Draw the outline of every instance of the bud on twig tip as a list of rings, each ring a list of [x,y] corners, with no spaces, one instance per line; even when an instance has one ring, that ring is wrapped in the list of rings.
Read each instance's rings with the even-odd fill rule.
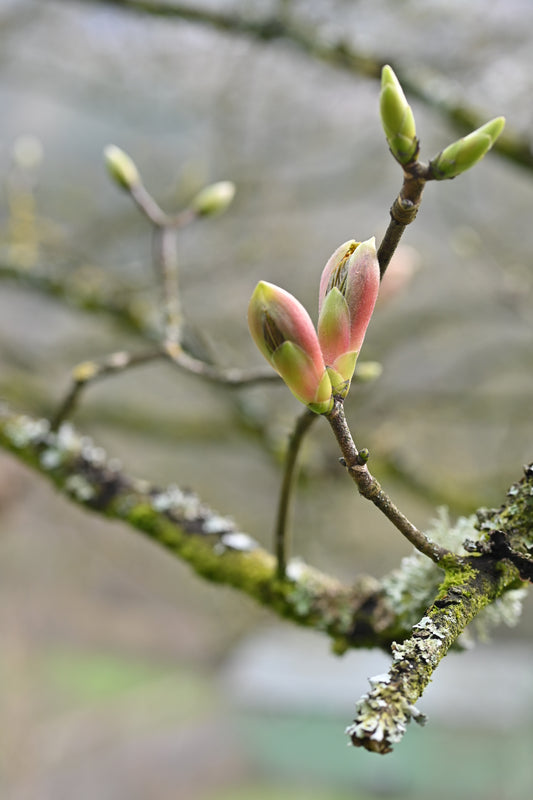
[[[193,199],[190,205],[191,210],[200,216],[216,215],[224,212],[231,203],[235,195],[236,188],[234,183],[230,181],[221,181],[210,185],[201,190]]]
[[[125,190],[130,191],[136,185],[140,184],[140,176],[135,164],[128,154],[118,147],[114,145],[109,145],[104,150],[104,157],[107,168],[110,175],[117,185]]]
[[[419,149],[413,112],[407,101],[402,88],[391,66],[385,65],[382,70],[382,76],[380,102],[380,113],[383,127],[389,147],[396,160],[403,165],[407,164],[415,160]]]
[[[498,117],[488,122],[464,137],[454,142],[447,147],[432,160],[429,165],[433,178],[437,180],[451,179],[468,170],[485,156],[492,147],[502,132],[505,125],[505,117]]]

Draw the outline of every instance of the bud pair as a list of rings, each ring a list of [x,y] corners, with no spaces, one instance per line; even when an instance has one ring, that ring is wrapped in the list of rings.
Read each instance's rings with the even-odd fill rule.
[[[406,99],[402,88],[392,68],[386,64],[382,71],[382,85],[380,99],[380,109],[382,124],[391,152],[400,164],[406,165],[417,159],[419,147],[413,113]],[[505,125],[505,118],[499,117],[488,122],[465,137],[453,142],[429,162],[429,177],[438,180],[451,179],[466,171],[484,157],[500,135]]]
[[[320,283],[318,335],[306,310],[290,293],[269,283],[260,282],[253,293],[249,306],[248,319],[251,334],[259,349],[298,399],[318,414],[328,413],[332,409],[334,395],[345,397],[349,389],[357,358],[375,303],[379,287],[379,269],[374,238],[362,243],[349,241],[337,249],[326,264]]]
[[[235,185],[230,181],[221,181],[209,185],[196,194],[190,204],[190,210],[197,216],[213,216],[224,212],[232,202],[235,194]],[[104,158],[110,176],[120,188],[130,192],[141,184],[141,178],[135,163],[128,154],[115,145],[109,145],[104,150]]]

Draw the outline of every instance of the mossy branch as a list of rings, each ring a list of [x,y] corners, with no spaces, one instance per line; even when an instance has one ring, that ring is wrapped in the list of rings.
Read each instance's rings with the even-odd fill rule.
[[[49,422],[14,413],[5,407],[0,409],[0,445],[52,482],[70,500],[98,514],[127,524],[187,563],[204,579],[232,586],[267,607],[280,616],[328,634],[333,640],[336,653],[351,647],[392,647],[394,661],[389,675],[374,679],[372,691],[359,702],[355,721],[348,729],[353,743],[384,754],[401,738],[410,719],[422,717],[413,706],[430,680],[437,664],[475,616],[507,591],[519,587],[524,576],[519,567],[523,565],[533,533],[533,464],[526,468],[525,477],[511,488],[508,501],[499,510],[479,511],[481,541],[469,544],[473,554],[465,556],[447,555],[438,564],[446,573],[435,600],[428,596],[420,609],[421,620],[411,629],[406,628],[402,613],[395,609],[385,584],[370,576],[359,576],[351,587],[342,584],[337,579],[299,561],[289,562],[284,580],[279,578],[275,557],[235,526],[233,521],[214,512],[194,494],[174,486],[162,490],[125,474],[114,460],[66,422],[54,433]],[[502,560],[502,541],[506,549]]]
[[[352,586],[346,586],[336,579],[298,561],[288,562],[285,580],[278,578],[276,559],[248,535],[238,530],[233,520],[215,513],[193,493],[173,486],[161,491],[146,481],[127,476],[104,451],[77,433],[69,423],[64,423],[56,433],[52,431],[49,422],[14,413],[5,408],[0,410],[0,445],[54,483],[57,489],[72,501],[103,516],[124,522],[189,564],[201,576],[211,581],[230,585],[270,608],[279,616],[288,618],[299,624],[324,631],[336,641],[339,648],[370,646],[388,648],[397,622],[395,614],[379,582],[369,576],[360,576]]]
[[[475,555],[445,558],[439,565],[445,569],[445,577],[434,601],[420,621],[414,625],[410,636],[402,643],[392,645],[393,663],[388,674],[370,679],[372,690],[357,703],[355,720],[346,730],[353,744],[381,754],[391,751],[392,745],[400,741],[411,718],[423,723],[425,717],[413,706],[429,683],[438,664],[468,625],[482,610],[499,599],[507,592],[521,587],[524,581],[533,582],[533,561],[530,550],[533,539],[533,464],[524,467],[524,477],[510,488],[507,501],[498,509],[479,509],[477,526],[481,535],[478,541],[464,543]]]
[[[382,754],[390,752],[393,745],[401,740],[411,719],[423,724],[425,718],[414,706],[430,681],[436,667],[470,622],[487,606],[495,601],[506,591],[517,586],[519,579],[518,571],[510,565],[482,557],[463,559],[461,563],[454,562],[446,572],[446,577],[435,601],[424,616],[412,629],[412,635],[401,644],[394,643],[392,647],[393,663],[389,673],[370,679],[372,690],[357,703],[355,721],[346,729],[352,744]]]

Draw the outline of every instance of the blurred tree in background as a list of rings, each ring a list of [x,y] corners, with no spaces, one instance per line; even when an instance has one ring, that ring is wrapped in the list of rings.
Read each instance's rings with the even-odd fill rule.
[[[191,352],[210,363],[256,369],[262,365],[246,328],[246,306],[258,279],[275,282],[315,309],[319,272],[340,241],[383,236],[401,175],[388,150],[378,118],[378,79],[383,63],[392,63],[412,104],[426,156],[498,113],[507,116],[508,131],[495,155],[455,181],[428,185],[417,222],[408,229],[396,258],[412,280],[375,311],[363,357],[383,364],[380,380],[355,387],[345,404],[360,445],[370,447],[372,471],[422,531],[443,504],[452,517],[499,504],[531,455],[532,336],[531,207],[531,9],[524,3],[363,2],[162,4],[147,2],[3,2],[0,11],[4,45],[0,81],[4,109],[0,156],[4,184],[0,272],[0,394],[14,411],[51,419],[68,389],[72,365],[121,351],[141,353],[153,347],[160,320],[160,289],[153,274],[150,225],[106,177],[101,151],[112,141],[132,155],[151,194],[171,213],[180,211],[207,184],[231,178],[238,191],[226,215],[197,222],[179,233],[180,288]],[[86,516],[2,454],[0,540],[3,728],[0,752],[0,785],[6,798],[300,797],[434,796],[450,792],[450,774],[439,787],[439,748],[446,747],[451,761],[469,752],[469,777],[451,789],[457,796],[526,798],[531,778],[527,759],[517,768],[517,756],[531,744],[531,681],[512,672],[530,659],[528,613],[506,646],[508,658],[489,671],[482,647],[472,668],[490,725],[458,697],[453,719],[438,716],[431,732],[414,730],[386,765],[360,752],[343,753],[343,727],[369,675],[388,668],[369,666],[359,652],[312,670],[328,647],[290,631],[260,635],[273,619],[245,598],[197,580],[185,566],[101,517]],[[270,550],[281,459],[299,405],[281,385],[223,390],[158,360],[89,387],[74,415],[76,428],[103,444],[116,466],[157,486],[188,487]],[[358,497],[338,464],[335,442],[322,423],[306,439],[294,511],[294,552],[350,587],[360,574],[387,575],[411,549],[371,505]],[[280,678],[273,687],[256,677],[259,662]],[[323,687],[338,682],[343,704]],[[504,675],[518,695],[502,697]],[[339,669],[353,670],[353,682],[342,682]],[[244,711],[233,708],[251,686]],[[295,662],[284,661],[294,641]],[[427,768],[414,768],[422,751]]]

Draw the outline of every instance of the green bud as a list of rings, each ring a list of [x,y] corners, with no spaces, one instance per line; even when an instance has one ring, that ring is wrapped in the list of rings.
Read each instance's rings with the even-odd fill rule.
[[[468,135],[451,144],[430,161],[430,167],[433,177],[437,180],[451,179],[467,170],[484,157],[491,148],[503,130],[505,123],[505,117],[498,117],[488,122]]]
[[[379,362],[373,361],[361,361],[363,362],[358,362],[356,372],[354,377],[357,383],[367,383],[372,382],[379,378],[383,371],[383,367]]]
[[[234,197],[236,188],[234,183],[230,181],[221,181],[208,186],[199,192],[192,200],[190,207],[196,214],[203,216],[220,214],[224,212],[231,203]]]
[[[136,166],[131,158],[121,149],[114,145],[109,145],[104,150],[104,156],[106,165],[110,175],[117,185],[126,190],[129,191],[136,185],[140,183],[140,176]]]
[[[382,71],[382,84],[380,99],[380,111],[382,123],[386,138],[392,153],[399,163],[406,164],[414,160],[418,152],[418,141],[416,137],[416,130],[414,117],[411,108],[408,104],[401,86],[391,66],[385,65]]]

